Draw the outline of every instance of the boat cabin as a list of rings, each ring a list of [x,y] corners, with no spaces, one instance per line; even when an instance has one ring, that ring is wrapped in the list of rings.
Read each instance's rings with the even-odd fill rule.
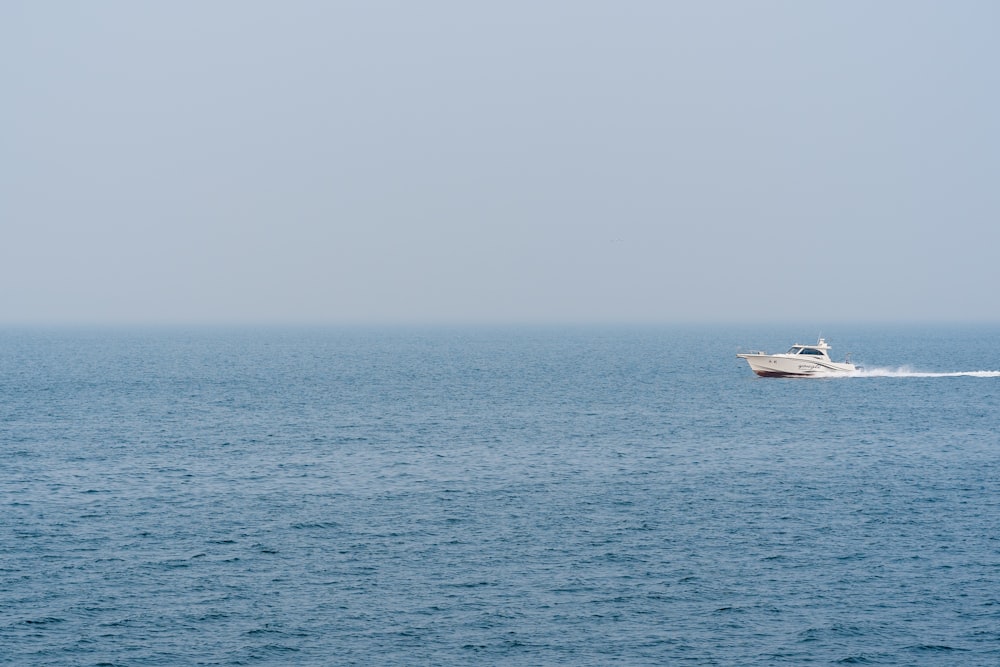
[[[814,345],[803,345],[797,344],[792,346],[787,353],[790,355],[805,355],[823,357],[828,358],[827,350],[830,349],[823,338],[820,338],[818,343]]]
[[[814,347],[794,346],[786,354],[797,355],[827,356],[825,352]]]

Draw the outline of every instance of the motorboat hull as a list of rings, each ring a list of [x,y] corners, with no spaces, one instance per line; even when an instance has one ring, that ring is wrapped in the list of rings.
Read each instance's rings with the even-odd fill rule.
[[[836,375],[848,374],[856,371],[856,365],[849,363],[838,363],[819,358],[815,359],[803,358],[803,355],[748,353],[740,353],[738,357],[746,360],[752,371],[760,377],[825,377]]]

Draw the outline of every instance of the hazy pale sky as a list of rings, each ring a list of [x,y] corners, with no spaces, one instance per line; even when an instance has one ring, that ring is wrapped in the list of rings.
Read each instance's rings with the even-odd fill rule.
[[[0,323],[247,322],[563,322],[1000,320],[1000,2],[803,2],[535,1],[177,1],[163,2],[6,0],[0,11]]]

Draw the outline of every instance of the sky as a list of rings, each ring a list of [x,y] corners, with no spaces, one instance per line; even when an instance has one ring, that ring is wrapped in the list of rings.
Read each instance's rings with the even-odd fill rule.
[[[170,2],[5,0],[0,15],[0,324],[256,323],[379,324],[385,323],[968,322],[1000,322],[1000,4],[992,1],[596,1],[174,0]]]

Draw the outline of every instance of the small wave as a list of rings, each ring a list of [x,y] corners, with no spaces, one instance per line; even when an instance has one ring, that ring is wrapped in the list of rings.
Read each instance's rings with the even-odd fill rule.
[[[319,521],[315,522],[298,522],[291,525],[293,529],[298,530],[321,529],[321,530],[330,529],[335,529],[340,528],[340,524],[334,521],[322,522],[324,521]]]
[[[930,378],[963,377],[996,378],[1000,377],[1000,370],[987,370],[944,372],[928,372],[916,370],[906,366],[895,368],[882,368],[878,367],[861,369],[853,373],[848,374],[849,377],[877,377],[900,378]]]
[[[919,652],[941,652],[962,651],[966,651],[967,649],[953,647],[947,645],[925,644],[921,644],[917,645],[909,646],[906,649]]]
[[[63,623],[65,619],[54,617],[42,617],[40,618],[26,619],[22,621],[23,624],[30,625],[46,625],[59,623]]]

